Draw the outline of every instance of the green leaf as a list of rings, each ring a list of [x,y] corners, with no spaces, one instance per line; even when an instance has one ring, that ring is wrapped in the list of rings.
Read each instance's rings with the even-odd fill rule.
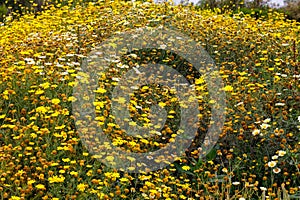
[[[208,160],[212,160],[215,159],[217,154],[217,150],[214,148],[206,155],[206,159]]]

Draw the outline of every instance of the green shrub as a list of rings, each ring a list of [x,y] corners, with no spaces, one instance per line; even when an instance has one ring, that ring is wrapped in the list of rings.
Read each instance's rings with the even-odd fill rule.
[[[261,18],[263,19],[268,18],[268,14],[269,12],[267,7],[265,8],[248,8],[244,7],[239,9],[233,12],[234,14],[241,13],[244,15],[250,15],[250,16],[255,18],[257,19]]]
[[[72,8],[76,6],[76,4],[81,4],[83,5],[88,2],[97,2],[97,0],[5,0],[4,4],[0,7],[0,21],[3,21],[3,13],[5,13],[4,15],[8,14],[9,13],[14,18],[18,18],[18,17],[23,15],[26,13],[33,13],[37,14],[42,11],[46,9],[50,5],[54,5],[54,7],[57,7],[68,6]]]
[[[296,21],[300,22],[300,1],[297,2],[291,2],[287,4],[288,5],[283,8],[282,8],[285,13],[286,13],[288,18],[291,19],[298,20]]]
[[[3,22],[6,15],[8,11],[5,5],[3,4],[4,5],[0,5],[0,22]]]

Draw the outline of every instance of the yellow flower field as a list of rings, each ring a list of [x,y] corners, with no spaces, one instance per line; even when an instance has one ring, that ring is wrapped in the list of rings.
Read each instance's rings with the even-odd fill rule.
[[[200,10],[192,6],[173,5],[169,3],[156,4],[152,2],[99,1],[95,3],[77,3],[76,7],[66,6],[53,6],[36,16],[27,14],[18,19],[9,21],[0,27],[0,199],[256,199],[285,199],[300,198],[300,57],[300,24],[295,21],[286,20],[282,14],[270,11],[268,19],[255,19],[243,14],[222,13],[218,10]],[[83,143],[75,122],[77,117],[71,105],[77,100],[72,93],[79,77],[84,81],[89,81],[82,68],[86,58],[97,46],[116,33],[144,27],[155,27],[160,25],[171,27],[187,35],[200,44],[214,60],[224,85],[222,89],[226,95],[225,122],[216,145],[205,157],[199,157],[203,140],[202,135],[207,129],[212,101],[205,102],[207,96],[198,99],[203,126],[199,127],[199,133],[185,153],[173,163],[161,169],[146,173],[132,173],[119,171],[103,164]],[[94,105],[98,114],[96,119],[110,137],[114,146],[118,146],[124,150],[140,153],[164,147],[166,142],[174,142],[177,136],[177,128],[178,116],[175,111],[181,106],[172,90],[165,90],[156,85],[148,85],[137,89],[130,99],[129,112],[132,119],[131,126],[151,126],[149,118],[151,108],[147,103],[151,94],[158,94],[157,109],[165,108],[168,112],[165,128],[153,138],[144,139],[127,136],[109,114],[111,101],[109,90],[118,84],[117,69],[123,72],[146,59],[161,55],[162,51],[135,52],[122,64],[112,64],[110,70],[100,76],[99,80],[104,86],[95,91],[97,97]],[[204,79],[190,75],[190,79],[195,79],[196,89],[199,93],[207,90]],[[181,58],[167,54],[166,63],[176,63]],[[126,100],[119,98],[117,103],[124,104]],[[113,161],[112,155],[106,158]]]

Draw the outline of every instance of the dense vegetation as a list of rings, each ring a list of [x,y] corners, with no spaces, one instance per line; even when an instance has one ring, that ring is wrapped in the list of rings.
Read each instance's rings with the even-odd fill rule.
[[[286,19],[283,13],[268,12],[264,18],[252,17],[248,14],[229,11],[213,10],[204,10],[188,5],[173,6],[167,3],[159,4],[148,2],[91,2],[87,3],[70,1],[65,4],[53,4],[37,15],[28,13],[17,19],[5,18],[5,26],[0,26],[0,193],[1,199],[189,199],[286,199],[299,197],[300,185],[300,96],[299,53],[300,27],[298,22]],[[72,102],[76,101],[73,95],[73,88],[78,82],[78,77],[86,77],[82,68],[86,57],[99,44],[117,32],[121,32],[145,26],[154,27],[161,25],[172,27],[199,42],[215,61],[224,84],[222,90],[226,92],[225,123],[217,143],[212,151],[205,157],[199,157],[202,140],[200,134],[183,156],[167,167],[153,172],[136,174],[117,171],[101,163],[83,144],[79,133],[75,126],[76,116],[72,109]],[[112,64],[106,75],[101,74],[100,80],[104,85],[95,104],[99,112],[99,122],[114,141],[115,145],[136,152],[156,149],[173,140],[177,134],[172,128],[176,120],[169,120],[169,125],[161,132],[166,139],[155,138],[143,139],[126,137],[108,114],[111,94],[107,93],[109,87],[117,85],[116,79],[118,68],[125,70],[123,65]],[[132,117],[138,125],[148,124],[149,106],[145,105],[147,95],[157,92],[161,98],[160,106],[168,109],[172,118],[177,116],[171,108],[174,102],[178,106],[173,98],[174,94],[162,92],[155,86],[147,86],[140,89],[128,107]],[[161,56],[163,51],[134,52],[134,58],[125,59],[130,68],[154,56]],[[199,96],[199,109],[204,113],[209,113],[212,102],[206,102]],[[197,92],[203,90],[205,83],[200,77],[189,76],[195,79]],[[176,63],[181,58],[166,54],[163,60]],[[143,108],[138,112],[134,106]]]
[[[274,4],[270,4],[268,0],[256,0],[252,1],[234,0],[224,0],[220,1],[212,0],[200,0],[195,7],[202,9],[215,9],[217,8],[224,12],[229,10],[236,13],[242,12],[245,14],[250,14],[258,18],[262,16],[266,16],[268,12],[268,9],[272,8],[278,12],[284,13],[288,19],[294,19],[298,21],[300,20],[300,1],[286,0],[284,6],[280,7]],[[4,19],[7,15],[11,15],[16,18],[26,13],[38,13],[45,9],[50,5],[59,6],[67,5],[73,7],[77,4],[92,2],[96,2],[98,0],[74,0],[70,1],[64,0],[2,0],[3,2],[0,1],[0,22],[5,20]]]

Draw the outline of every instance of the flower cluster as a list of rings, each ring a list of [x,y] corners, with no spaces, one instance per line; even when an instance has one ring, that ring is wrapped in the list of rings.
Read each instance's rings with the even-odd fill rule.
[[[268,19],[254,19],[247,15],[207,10],[200,10],[196,7],[179,5],[175,6],[169,3],[156,4],[151,1],[103,1],[84,3],[70,0],[68,4],[63,6],[51,6],[37,16],[27,14],[0,27],[0,199],[206,199],[225,199],[231,197],[235,199],[257,199],[264,196],[274,199],[281,190],[287,195],[294,195],[300,192],[300,134],[300,90],[299,57],[300,25],[296,22],[285,19],[282,14],[270,11]],[[198,43],[211,55],[219,69],[224,85],[222,89],[226,94],[226,120],[217,144],[204,158],[200,157],[205,133],[210,125],[210,117],[211,105],[216,102],[209,100],[209,93],[203,77],[195,77],[187,64],[180,72],[187,74],[187,78],[195,83],[197,94],[200,126],[195,139],[184,155],[168,166],[154,172],[135,174],[119,172],[102,164],[96,155],[90,154],[82,142],[74,121],[77,117],[70,106],[77,100],[73,95],[73,89],[79,81],[86,82],[90,81],[84,69],[86,56],[99,44],[114,34],[142,27],[151,27],[161,25],[173,27],[192,38]],[[159,51],[137,51],[125,56],[122,63],[112,60],[109,70],[99,75],[100,86],[95,92],[96,122],[102,127],[114,145],[125,151],[140,153],[157,150],[174,141],[181,131],[177,126],[180,119],[179,107],[184,105],[180,104],[174,92],[168,88],[157,85],[145,85],[134,90],[128,106],[132,127],[139,126],[152,127],[151,119],[160,120],[160,115],[151,117],[151,105],[156,104],[158,109],[165,109],[167,121],[149,138],[127,136],[115,121],[109,110],[113,100],[124,105],[125,98],[111,98],[110,90],[121,80],[120,73],[144,65],[149,58],[163,57],[164,62],[170,65],[181,63],[182,59]],[[113,154],[106,159],[114,161]]]

